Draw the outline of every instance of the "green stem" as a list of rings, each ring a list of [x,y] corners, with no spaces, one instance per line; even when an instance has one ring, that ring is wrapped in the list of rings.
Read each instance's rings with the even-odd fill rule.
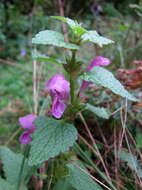
[[[72,51],[72,56],[70,64],[71,71],[70,72],[70,90],[71,102],[72,106],[74,104],[75,90],[75,82],[73,74],[74,74],[72,71],[72,66],[73,68],[76,60],[76,52],[74,51]]]
[[[72,80],[72,75],[70,75],[70,89],[71,103],[73,106],[74,102],[74,94],[75,86],[73,78]]]
[[[28,156],[29,152],[29,146],[25,147],[24,153],[22,161],[20,170],[18,179],[17,190],[23,190],[21,188],[23,184],[23,180],[25,179],[22,178],[23,176],[22,177],[24,168],[25,164],[26,158]]]

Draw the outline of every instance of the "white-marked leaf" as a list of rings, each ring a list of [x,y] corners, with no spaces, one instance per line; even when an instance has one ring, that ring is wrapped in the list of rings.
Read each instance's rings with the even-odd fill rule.
[[[57,120],[40,116],[35,122],[35,125],[38,126],[33,136],[33,140],[31,146],[29,162],[30,165],[35,165],[43,162],[44,161],[49,159],[58,155],[62,152],[65,152],[73,145],[77,138],[77,131],[75,127],[72,124],[66,123],[65,122],[61,120]]]

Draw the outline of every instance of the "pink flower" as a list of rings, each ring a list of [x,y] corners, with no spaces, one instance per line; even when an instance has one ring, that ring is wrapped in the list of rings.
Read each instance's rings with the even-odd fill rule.
[[[62,116],[67,106],[65,103],[65,101],[67,101],[69,97],[70,91],[70,85],[68,81],[66,80],[65,80],[64,76],[60,74],[58,74],[54,75],[45,85],[45,88],[50,90],[50,94],[52,98],[53,104],[52,102],[51,115],[58,119]]]
[[[58,119],[61,118],[61,117],[65,110],[67,106],[64,102],[63,102],[57,97],[55,97],[52,104],[51,112],[52,114],[50,115],[52,115],[56,118]]]
[[[107,58],[101,56],[97,56],[97,57],[91,60],[91,64],[85,69],[85,72],[89,72],[93,70],[92,69],[96,66],[106,66],[110,64],[110,60]],[[84,90],[91,84],[92,84],[92,82],[84,81],[83,81],[81,86],[79,94],[81,95]]]
[[[19,118],[19,122],[22,127],[22,128],[26,129],[22,134],[19,139],[21,144],[28,144],[30,143],[32,139],[30,135],[35,131],[36,127],[33,123],[34,121],[37,117],[37,116],[33,114],[28,114],[30,115],[27,115],[23,117],[21,117]]]
[[[110,60],[107,58],[101,56],[97,56],[97,57],[91,60],[91,64],[87,67],[85,71],[88,72],[89,72],[96,66],[106,66],[110,64]]]
[[[70,85],[68,81],[66,80],[65,80],[64,76],[60,74],[57,74],[55,75],[46,83],[45,88],[49,89],[51,93],[51,96],[57,96],[61,99],[68,99],[70,91]]]

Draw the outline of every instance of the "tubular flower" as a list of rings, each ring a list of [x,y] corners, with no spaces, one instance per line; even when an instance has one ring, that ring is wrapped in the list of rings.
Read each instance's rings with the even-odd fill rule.
[[[21,144],[29,144],[32,140],[31,136],[30,135],[35,131],[36,127],[33,123],[34,121],[37,117],[37,116],[33,114],[28,114],[30,115],[25,115],[27,116],[21,117],[19,118],[19,122],[22,127],[22,128],[26,129],[22,134],[19,139]]]
[[[67,106],[67,105],[64,103],[68,100],[70,92],[70,85],[68,81],[66,80],[65,80],[64,76],[60,74],[58,74],[54,75],[45,85],[45,88],[49,90],[50,90],[50,94],[52,98],[52,102],[51,115],[58,119],[61,118],[61,117],[65,110]]]
[[[85,70],[85,72],[89,72],[93,70],[92,69],[96,66],[106,66],[110,64],[110,60],[107,58],[100,56],[95,57],[97,58],[92,59],[91,63]],[[91,84],[93,83],[91,82],[85,81],[83,80],[80,90],[80,94],[82,94],[83,91]]]

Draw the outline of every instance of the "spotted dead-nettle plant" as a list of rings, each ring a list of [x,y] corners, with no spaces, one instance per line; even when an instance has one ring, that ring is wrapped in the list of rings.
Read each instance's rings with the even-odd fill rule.
[[[72,189],[83,190],[101,190],[103,186],[92,180],[87,170],[77,158],[73,152],[73,150],[79,148],[77,143],[78,133],[75,123],[75,118],[80,117],[84,124],[84,121],[81,111],[88,109],[104,119],[108,119],[110,115],[107,109],[100,107],[96,107],[92,105],[83,103],[82,98],[88,86],[92,85],[101,86],[108,89],[114,93],[128,100],[137,101],[135,97],[128,92],[106,67],[112,62],[107,58],[102,55],[92,56],[92,60],[87,63],[88,65],[85,70],[85,63],[81,61],[77,54],[85,43],[93,43],[101,48],[106,45],[114,43],[113,41],[105,37],[101,36],[94,30],[87,30],[82,27],[82,25],[71,19],[59,16],[53,16],[50,18],[65,22],[71,30],[68,35],[68,42],[64,41],[64,35],[59,32],[47,29],[38,33],[33,37],[32,42],[34,46],[33,57],[33,92],[34,111],[25,116],[22,113],[19,119],[20,126],[24,129],[19,139],[22,146],[25,150],[24,155],[20,154],[16,154],[7,148],[2,148],[1,153],[3,160],[7,181],[3,180],[3,184],[7,184],[7,186],[15,190],[21,187],[21,188],[25,189],[31,176],[35,175],[36,184],[40,185],[40,187],[51,185],[57,188],[58,184],[66,184],[67,188],[66,190]],[[48,80],[44,79],[44,90],[48,96],[40,101],[38,92],[39,92],[38,78],[39,71],[46,61],[52,68],[52,64],[55,64],[58,72]],[[60,60],[44,55],[36,50],[35,49],[39,45],[45,45],[45,47],[48,51],[49,46],[57,47],[61,50],[60,58],[61,56],[65,59]],[[109,181],[105,169],[104,172],[100,172],[98,173],[103,180],[109,187],[109,189],[116,189],[113,183]],[[9,169],[5,160],[5,154],[9,157],[10,160],[16,160],[13,166],[11,162],[13,169]],[[63,71],[59,73],[58,64],[62,64]],[[12,174],[16,169],[17,173],[12,178]],[[50,181],[50,175],[51,175],[54,180]],[[11,179],[10,177],[8,172],[11,172]],[[50,73],[46,73],[48,78]],[[46,179],[44,184],[42,179]],[[46,177],[46,172],[49,173]],[[79,155],[83,154],[81,151]],[[59,171],[60,175],[56,173]]]

